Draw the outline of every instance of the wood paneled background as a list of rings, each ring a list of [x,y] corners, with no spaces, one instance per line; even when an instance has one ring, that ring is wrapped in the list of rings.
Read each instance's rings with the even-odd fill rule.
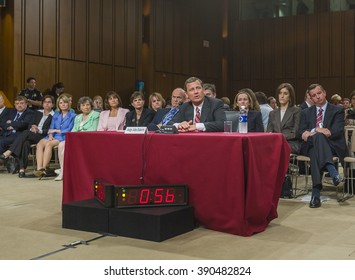
[[[234,97],[234,92],[246,86],[273,96],[276,88],[281,82],[291,82],[296,89],[298,102],[302,101],[307,86],[311,83],[318,82],[324,85],[330,95],[336,93],[346,96],[355,88],[355,56],[354,52],[355,32],[354,11],[330,12],[322,10],[313,15],[257,20],[238,21],[238,0],[37,0],[9,0],[7,7],[0,9],[0,64],[0,87],[11,100],[25,85],[27,76],[35,76],[38,81],[38,88],[43,91],[59,80],[65,83],[66,91],[74,95],[74,100],[83,95],[103,95],[110,90],[116,90],[122,97],[124,105],[128,107],[129,96],[134,89],[135,80],[144,80],[147,94],[157,91],[168,97],[174,87],[181,86],[188,76],[197,76],[206,82],[216,83],[219,98],[223,96]]]

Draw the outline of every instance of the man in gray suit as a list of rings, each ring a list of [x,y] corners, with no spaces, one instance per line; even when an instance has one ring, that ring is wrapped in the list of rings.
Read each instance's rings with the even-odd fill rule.
[[[179,132],[203,131],[210,132],[224,131],[224,122],[226,119],[223,107],[223,103],[220,99],[215,99],[205,96],[203,88],[203,82],[199,78],[191,77],[185,81],[185,89],[190,101],[181,105],[178,112],[170,123],[173,124],[178,128]]]

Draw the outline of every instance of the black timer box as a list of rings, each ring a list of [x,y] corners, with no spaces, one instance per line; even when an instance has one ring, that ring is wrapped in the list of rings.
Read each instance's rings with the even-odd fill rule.
[[[62,209],[62,224],[63,228],[85,231],[103,233],[110,233],[116,235],[146,240],[159,242],[193,230],[195,226],[194,219],[194,211],[193,207],[188,205],[182,206],[155,207],[141,208],[124,208],[120,209],[114,208],[107,208],[95,199],[91,199],[63,204]]]

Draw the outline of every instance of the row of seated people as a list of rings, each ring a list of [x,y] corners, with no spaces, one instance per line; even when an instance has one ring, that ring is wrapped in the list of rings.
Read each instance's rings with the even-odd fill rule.
[[[108,109],[99,113],[94,111],[92,102],[89,97],[83,97],[79,99],[78,108],[82,113],[78,116],[70,110],[71,106],[71,101],[66,94],[61,95],[57,101],[58,112],[54,114],[47,134],[41,128],[43,138],[34,140],[30,143],[38,142],[36,151],[37,165],[35,175],[44,176],[52,154],[53,147],[58,145],[60,163],[63,168],[63,155],[66,131],[116,131],[121,130],[128,126],[147,126],[149,130],[155,130],[165,124],[175,125],[180,132],[200,131],[211,132],[223,131],[226,118],[222,100],[205,96],[203,89],[203,82],[194,76],[185,81],[186,95],[183,89],[175,89],[172,94],[172,107],[154,111],[144,107],[144,95],[140,92],[134,92],[131,97],[131,103],[135,110],[130,111],[121,107],[122,103],[118,94],[114,92],[107,93],[104,106]],[[307,93],[315,105],[303,110],[295,106],[295,93],[291,84],[282,84],[278,87],[276,96],[278,108],[270,112],[267,131],[283,133],[290,146],[292,152],[306,155],[311,158],[311,164],[313,187],[312,198],[310,206],[315,208],[320,206],[320,191],[322,187],[320,177],[321,170],[327,170],[332,178],[335,185],[339,184],[342,180],[334,166],[332,159],[333,155],[338,156],[341,163],[347,152],[344,135],[344,108],[327,103],[326,92],[321,85],[314,84],[309,87]],[[241,106],[248,108],[248,132],[263,132],[264,128],[260,111],[255,96],[251,90],[243,89],[238,92],[234,100],[233,108],[238,111]],[[0,158],[6,159],[12,154],[21,158],[21,154],[13,148],[14,144],[4,140],[10,128],[12,138],[25,127],[15,127],[16,120],[13,112],[11,117],[1,125],[4,135],[0,139]],[[25,104],[18,105],[25,102],[18,97],[15,101],[15,110],[26,112]],[[46,97],[42,100],[44,111],[46,110],[46,102],[50,103],[50,97]],[[24,176],[25,166],[21,166],[19,177]],[[183,102],[187,94],[188,102]],[[5,151],[4,146],[11,146]],[[62,179],[62,174],[59,174],[58,179]],[[30,127],[28,133],[32,132]]]

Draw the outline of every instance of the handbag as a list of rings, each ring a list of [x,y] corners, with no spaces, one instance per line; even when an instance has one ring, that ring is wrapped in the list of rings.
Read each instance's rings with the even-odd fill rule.
[[[293,198],[292,183],[291,177],[288,173],[285,177],[282,187],[281,193],[280,196],[282,198],[288,199]]]
[[[13,156],[9,157],[6,161],[6,168],[9,174],[10,173],[14,174],[17,173],[19,170],[19,162],[18,158],[12,157]]]

